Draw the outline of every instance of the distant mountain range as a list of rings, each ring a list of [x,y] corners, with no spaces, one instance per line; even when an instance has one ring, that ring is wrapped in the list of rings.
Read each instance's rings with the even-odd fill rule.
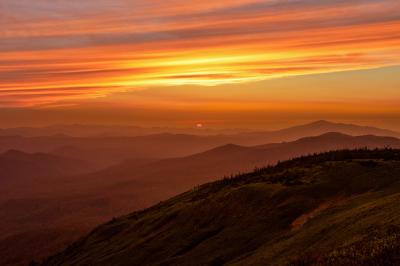
[[[267,144],[248,147],[231,144],[223,145],[204,152],[182,157],[163,159],[130,159],[107,168],[86,174],[73,174],[74,169],[88,170],[87,166],[79,160],[48,154],[40,154],[45,159],[40,160],[36,170],[31,166],[38,154],[30,154],[13,151],[7,152],[0,157],[6,163],[12,158],[17,159],[16,167],[11,167],[3,178],[11,179],[15,176],[22,181],[0,189],[0,231],[0,265],[22,265],[35,258],[41,258],[55,252],[80,236],[86,233],[94,226],[116,216],[149,206],[202,184],[220,179],[224,176],[250,171],[257,167],[272,165],[280,161],[303,155],[332,150],[347,148],[383,148],[387,147],[400,148],[400,140],[392,137],[366,136],[355,137],[338,133],[327,133],[320,136],[308,137],[289,142]],[[50,177],[48,173],[37,175],[35,171],[42,172],[41,163],[54,165],[56,173],[65,167],[65,172]],[[58,163],[53,163],[52,158],[57,158]],[[35,245],[40,242],[40,246]]]
[[[246,137],[251,137],[256,140],[253,145],[261,144],[258,142],[265,143],[288,141],[296,140],[300,138],[312,136],[316,136],[331,132],[336,132],[353,136],[367,135],[384,136],[400,137],[400,133],[394,131],[373,127],[365,126],[361,126],[352,124],[336,123],[323,120],[319,120],[308,124],[296,126],[275,131],[263,132],[244,133],[240,134]]]
[[[257,136],[261,135],[265,136],[268,135],[272,138],[279,138],[275,141],[280,141],[284,138],[296,139],[302,136],[319,135],[328,132],[339,132],[351,135],[364,135],[369,134],[381,136],[400,136],[399,132],[373,127],[331,122],[324,120],[319,120],[308,124],[291,127],[273,131],[261,131],[257,132],[247,129],[223,129],[201,128],[171,128],[155,127],[149,128],[134,126],[119,126],[87,125],[76,124],[66,125],[57,125],[42,127],[28,127],[0,128],[0,136],[13,136],[34,137],[62,135],[74,137],[117,137],[136,136],[153,135],[169,133],[169,134],[202,135],[252,135]]]
[[[364,135],[370,135],[400,137],[400,133],[382,129],[346,124],[342,124],[325,121],[318,121],[308,124],[271,132],[253,132],[233,134],[199,135],[165,133],[128,137],[119,136],[75,137],[64,135],[69,132],[61,128],[52,132],[59,132],[63,134],[49,136],[37,129],[43,136],[25,137],[24,130],[28,131],[31,129],[4,130],[0,139],[0,152],[4,152],[10,149],[14,149],[30,153],[37,152],[50,153],[82,160],[95,164],[100,168],[109,166],[124,160],[137,158],[156,159],[182,157],[201,152],[227,144],[232,144],[248,146],[260,145],[270,143],[290,141],[309,136],[316,136],[330,132],[337,132],[353,136]],[[94,126],[93,131],[102,132]],[[19,132],[21,136],[14,135]]]
[[[200,128],[194,126],[193,128],[182,128],[160,127],[151,127],[127,126],[88,125],[75,124],[69,125],[55,125],[43,127],[22,127],[6,128],[0,129],[0,136],[13,136],[15,135],[27,137],[49,136],[60,135],[67,135],[73,137],[94,137],[127,136],[138,136],[160,134],[166,133],[175,134],[213,135],[222,134],[234,134],[242,132],[247,132],[250,130],[238,129],[222,129]]]

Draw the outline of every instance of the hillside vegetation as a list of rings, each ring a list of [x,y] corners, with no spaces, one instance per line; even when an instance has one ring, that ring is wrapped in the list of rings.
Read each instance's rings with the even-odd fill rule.
[[[400,234],[400,150],[344,150],[303,157],[279,163],[273,167],[263,168],[250,173],[206,184],[150,208],[115,219],[97,228],[62,252],[46,260],[42,265],[395,265],[399,265]]]
[[[75,176],[67,175],[74,170],[86,171],[86,168],[77,163],[59,163],[47,157],[63,158],[62,162],[68,162],[67,157],[39,154],[27,154],[15,151],[7,152],[7,157],[18,158],[18,163],[11,164],[9,159],[3,163],[3,179],[0,174],[0,252],[0,265],[25,266],[32,260],[40,260],[62,250],[79,238],[89,233],[92,228],[111,219],[131,212],[152,206],[157,203],[182,193],[198,185],[218,180],[224,176],[252,171],[256,167],[274,165],[280,160],[286,160],[303,155],[333,150],[363,148],[400,148],[400,140],[392,137],[366,136],[351,136],[333,132],[317,136],[304,138],[291,142],[275,143],[249,147],[230,144],[221,146],[204,152],[183,157],[157,160],[143,158],[127,160],[105,169]],[[56,171],[50,171],[53,167]]]

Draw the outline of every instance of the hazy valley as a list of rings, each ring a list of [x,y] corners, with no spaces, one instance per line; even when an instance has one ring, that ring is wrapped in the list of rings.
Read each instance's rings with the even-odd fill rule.
[[[374,136],[377,130],[368,128],[324,122],[314,123],[281,131],[290,133],[282,135],[281,142],[267,144],[260,141],[271,138],[271,133],[249,133],[260,137],[253,140],[249,137],[225,135],[209,136],[164,134],[136,137],[115,137],[99,138],[95,137],[75,138],[65,136],[31,137],[4,137],[3,143],[7,143],[8,148],[20,149],[25,151],[9,150],[0,155],[0,165],[2,166],[0,195],[1,233],[0,245],[1,263],[7,265],[23,265],[32,260],[40,260],[60,250],[87,233],[95,226],[116,217],[138,210],[146,208],[203,184],[241,173],[249,172],[282,161],[305,155],[335,150],[365,148],[400,148],[400,140],[394,137]],[[63,148],[68,144],[75,150],[87,151],[69,154]],[[248,139],[248,143],[260,142],[255,146],[243,146],[243,139]],[[367,134],[362,136],[350,136],[342,133],[352,133],[356,134],[361,132]],[[94,155],[91,160],[85,160],[90,154]],[[290,141],[294,136],[301,137],[296,140]],[[338,132],[330,132],[333,128]],[[99,163],[102,159],[105,163]]]

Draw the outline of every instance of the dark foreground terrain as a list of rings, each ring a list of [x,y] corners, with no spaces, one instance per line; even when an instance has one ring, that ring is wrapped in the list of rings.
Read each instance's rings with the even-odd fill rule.
[[[400,265],[400,150],[382,150],[345,150],[298,158],[250,173],[204,185],[148,209],[115,219],[97,228],[62,252],[46,260],[42,265],[318,265]]]
[[[0,218],[0,265],[23,266],[34,260],[40,261],[64,249],[79,238],[87,234],[96,226],[116,217],[138,210],[146,208],[186,191],[198,185],[218,180],[222,177],[251,171],[257,167],[276,164],[279,160],[283,161],[303,155],[341,149],[400,147],[400,140],[392,137],[366,136],[351,136],[338,133],[327,133],[320,136],[302,138],[296,141],[253,146],[225,145],[203,152],[183,157],[157,160],[151,159],[129,159],[102,170],[93,170],[96,164],[57,155],[42,153],[26,153],[13,150],[0,155]]]

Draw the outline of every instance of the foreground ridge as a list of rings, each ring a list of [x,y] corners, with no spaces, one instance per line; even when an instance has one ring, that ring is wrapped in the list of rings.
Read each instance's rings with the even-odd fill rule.
[[[147,209],[118,218],[98,227],[85,237],[71,245],[64,251],[46,260],[42,265],[253,265],[387,265],[399,263],[400,231],[400,150],[385,149],[377,150],[360,149],[356,150],[342,150],[300,157],[271,166],[206,184]]]

